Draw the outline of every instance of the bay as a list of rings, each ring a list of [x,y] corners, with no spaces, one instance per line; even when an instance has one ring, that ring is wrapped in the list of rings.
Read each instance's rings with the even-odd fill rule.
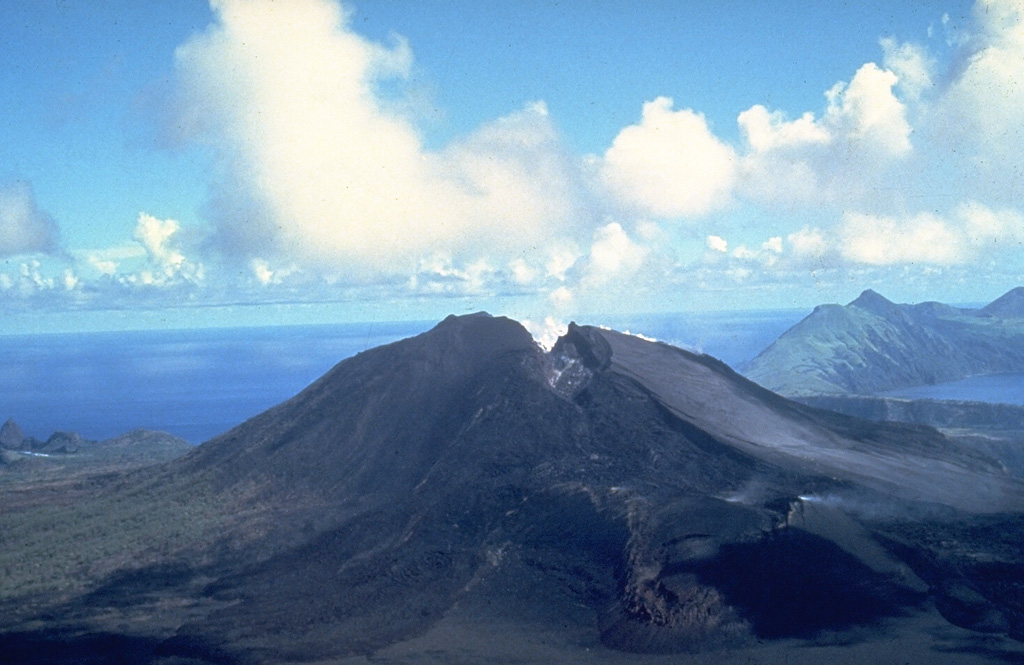
[[[955,381],[901,389],[885,392],[886,396],[910,399],[952,400],[1024,405],[1024,373],[998,373],[971,377]]]

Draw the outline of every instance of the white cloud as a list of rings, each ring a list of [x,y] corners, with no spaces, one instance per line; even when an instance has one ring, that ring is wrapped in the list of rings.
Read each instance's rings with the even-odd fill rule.
[[[964,234],[967,242],[984,249],[993,250],[1011,250],[1018,251],[1024,243],[1024,215],[1013,209],[994,210],[976,201],[968,201],[959,205],[955,212],[955,216],[962,221]]]
[[[486,259],[480,259],[459,267],[447,253],[437,253],[420,260],[417,272],[409,279],[408,286],[415,292],[421,294],[446,295],[477,295],[492,292],[500,283],[500,274]]]
[[[910,263],[942,269],[983,258],[994,267],[1024,240],[1024,222],[1016,196],[1022,176],[1022,21],[1019,3],[983,0],[970,38],[958,39],[953,66],[939,72],[940,59],[920,45],[882,39],[879,64],[868,62],[823,94],[821,108],[776,110],[758,103],[737,115],[740,137],[734,146],[717,136],[699,109],[676,109],[668,96],[645,103],[639,121],[622,129],[602,155],[572,156],[544,102],[531,102],[439,148],[426,148],[402,92],[413,63],[411,47],[398,36],[384,46],[357,35],[335,0],[215,0],[216,23],[178,49],[177,62],[185,129],[217,156],[209,208],[215,245],[238,263],[218,267],[176,222],[141,214],[130,250],[77,251],[67,274],[49,265],[3,276],[6,292],[59,292],[70,283],[77,296],[103,291],[158,303],[171,289],[131,289],[140,285],[183,286],[178,292],[201,298],[292,297],[314,284],[317,298],[504,295],[547,300],[551,309],[599,308],[656,294],[705,273],[759,288],[783,274],[830,271],[853,276],[897,270]],[[13,246],[54,247],[56,232],[29,197],[30,223],[0,226],[0,257]],[[3,239],[10,229],[50,230],[49,241]],[[663,220],[688,218],[695,230],[685,235]],[[199,255],[212,267],[206,282]]]
[[[792,250],[793,254],[800,258],[819,258],[825,255],[829,249],[829,244],[824,234],[821,230],[816,228],[805,227],[788,235],[787,240]]]
[[[177,249],[172,247],[169,242],[170,238],[177,233],[180,227],[175,220],[160,220],[143,212],[138,219],[134,234],[134,238],[141,244],[153,264],[172,272],[180,267],[185,261],[184,255]]]
[[[7,183],[0,183],[0,256],[8,256],[31,253],[56,251],[58,245],[58,230],[56,222],[37,206],[32,188],[26,181],[19,180]]]
[[[716,235],[709,235],[706,239],[706,246],[713,251],[724,253],[728,251],[728,242],[723,238]]]
[[[636,272],[641,266],[649,251],[631,239],[619,223],[612,222],[597,230],[590,252],[584,280],[591,285],[598,285],[614,278],[620,279]]]
[[[267,261],[262,259],[254,259],[249,263],[253,273],[259,283],[265,286],[279,280]]]
[[[73,291],[78,285],[80,280],[71,269],[67,268],[61,272],[60,281],[61,284],[66,291]]]
[[[19,270],[23,283],[29,284],[33,287],[39,289],[52,289],[54,285],[54,280],[43,276],[41,270],[41,262],[37,260],[21,263]]]
[[[767,108],[761,105],[756,105],[738,115],[738,123],[752,149],[756,152],[763,152],[780,149],[795,148],[811,145],[828,143],[832,138],[828,129],[815,120],[813,112],[805,112],[798,120],[789,121],[781,111],[769,112]]]
[[[87,260],[101,275],[112,276],[117,272],[118,266],[117,262],[107,259],[103,259],[96,256],[89,256]]]
[[[858,70],[849,84],[838,83],[826,94],[829,102],[825,117],[827,123],[840,129],[848,141],[868,144],[884,153],[900,155],[911,150],[910,134],[911,128],[906,118],[906,108],[893,92],[893,87],[899,78],[893,72],[879,68],[875,63],[867,63]]]
[[[906,116],[906,106],[894,95],[893,88],[899,79],[893,71],[879,68],[875,63],[868,63],[859,68],[849,83],[840,81],[824,94],[828,102],[822,119],[815,119],[813,113],[807,111],[797,120],[788,120],[781,111],[770,111],[762,105],[756,105],[739,114],[737,121],[745,137],[752,154],[779,152],[799,153],[800,149],[828,146],[830,150],[863,151],[873,154],[899,156],[911,150],[910,136],[911,128]],[[900,65],[908,70],[912,65],[900,60]]]
[[[559,286],[550,293],[548,297],[549,302],[559,311],[563,311],[571,307],[574,300],[573,292],[565,286]]]
[[[619,204],[644,214],[662,218],[699,217],[728,203],[736,174],[737,158],[732,148],[717,138],[711,131],[703,115],[688,109],[674,111],[671,98],[660,97],[643,105],[641,122],[621,130],[599,164],[599,179]]]
[[[850,261],[874,265],[886,265],[918,262],[942,265],[949,265],[962,262],[965,258],[959,234],[945,221],[929,213],[921,213],[907,219],[850,212],[845,215],[841,229],[841,253]]]
[[[886,69],[894,73],[897,78],[896,86],[909,100],[916,101],[927,91],[933,87],[934,60],[924,48],[918,45],[910,43],[900,43],[889,37],[880,40],[884,55],[883,62]]]
[[[513,260],[509,265],[509,269],[514,283],[521,285],[528,285],[534,282],[538,274],[537,270],[524,259],[520,257]]]
[[[162,220],[145,213],[140,213],[133,236],[146,252],[147,265],[136,273],[122,276],[121,280],[127,284],[139,284],[149,286],[162,286],[176,283],[181,281],[198,282],[204,280],[205,270],[201,263],[195,263],[187,259],[173,241],[180,228],[178,223],[171,219]]]
[[[825,260],[848,265],[893,266],[903,264],[918,264],[936,266],[964,265],[983,259],[1009,256],[1008,252],[1019,252],[1024,243],[1024,215],[1014,209],[993,209],[976,201],[969,201],[958,205],[946,216],[923,212],[907,216],[867,214],[853,211],[847,212],[836,230],[827,232],[819,228],[806,227],[789,235],[787,239],[795,259]]]
[[[577,197],[582,188],[578,164],[565,153],[543,103],[538,102],[493,122],[439,152],[426,151],[412,121],[393,112],[374,92],[381,79],[406,77],[413,55],[404,40],[387,49],[352,32],[342,8],[330,0],[220,0],[214,4],[218,22],[177,50],[177,64],[189,120],[197,133],[219,153],[226,172],[213,201],[222,248],[254,258],[277,253],[354,276],[414,272],[421,256],[433,252],[506,253],[555,237],[567,224],[578,222]]]
[[[757,257],[758,253],[750,249],[743,245],[741,245],[732,250],[732,256],[739,259],[752,259]]]
[[[557,247],[551,252],[550,257],[546,263],[545,266],[547,276],[552,277],[560,281],[565,281],[567,277],[567,272],[576,264],[579,259],[579,254],[575,249],[567,247]]]
[[[974,168],[981,166],[995,174],[1002,182],[1019,185],[1021,174],[1020,154],[1024,149],[1024,65],[1024,6],[1017,0],[979,0],[974,7],[976,29],[954,71],[955,75],[937,106],[933,130],[937,136],[951,144],[958,160],[963,160],[965,151],[975,160],[967,166]]]
[[[825,93],[827,104],[820,119],[809,111],[791,121],[785,114],[756,105],[739,114],[737,121],[747,144],[741,163],[739,191],[752,201],[789,210],[824,205],[861,205],[892,189],[887,182],[891,165],[906,160],[912,152],[911,140],[912,128],[907,116],[907,108],[893,92],[899,77],[891,71],[868,62],[859,69],[848,83],[841,81]],[[900,66],[909,71],[911,64],[901,61]]]

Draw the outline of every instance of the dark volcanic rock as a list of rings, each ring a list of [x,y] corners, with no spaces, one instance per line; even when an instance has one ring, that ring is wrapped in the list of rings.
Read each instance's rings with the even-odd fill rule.
[[[37,450],[49,454],[66,454],[77,453],[82,445],[83,441],[82,437],[75,432],[67,432],[59,431],[53,433],[42,445],[37,447]]]
[[[476,315],[449,318],[427,333],[347,359],[295,397],[161,468],[114,481],[106,502],[128,494],[146,520],[122,519],[123,528],[88,546],[126,558],[125,564],[51,612],[101,635],[132,625],[131,638],[163,638],[162,654],[221,662],[325,661],[371,655],[460,619],[491,626],[555,625],[623,652],[670,652],[751,647],[761,640],[814,637],[926,610],[930,595],[956,607],[984,599],[984,629],[1020,630],[1019,598],[1010,587],[989,585],[968,563],[982,539],[947,521],[983,519],[1010,526],[1024,503],[1024,489],[992,460],[945,439],[934,430],[869,423],[791,403],[740,377],[715,359],[608,331],[574,325],[549,354],[542,351],[518,322]],[[194,522],[212,521],[206,536],[156,537],[181,521],[161,517],[178,508]],[[1020,553],[1008,547],[984,554],[1015,569]],[[114,536],[136,544],[131,555],[106,544]],[[947,542],[970,543],[962,552],[942,549]]]
[[[0,448],[4,448],[10,450],[18,450],[22,448],[24,444],[25,438],[21,429],[14,420],[9,418],[0,428]]]

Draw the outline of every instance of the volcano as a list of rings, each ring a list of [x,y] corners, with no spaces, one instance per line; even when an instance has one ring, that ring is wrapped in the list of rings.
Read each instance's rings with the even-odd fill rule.
[[[7,573],[0,608],[0,662],[134,662],[171,663],[661,662],[683,652],[696,662],[817,662],[840,655],[858,660],[890,653],[915,662],[1003,662],[1024,656],[1024,485],[995,461],[924,427],[870,423],[796,404],[749,382],[715,359],[620,333],[576,324],[546,353],[515,320],[480,314],[447,318],[427,333],[346,359],[303,392],[172,462],[139,470],[8,492],[0,518],[0,570]]]

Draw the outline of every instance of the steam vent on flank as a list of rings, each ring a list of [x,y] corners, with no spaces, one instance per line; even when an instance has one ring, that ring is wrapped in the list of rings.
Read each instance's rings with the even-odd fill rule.
[[[138,662],[243,663],[318,662],[680,662],[638,656],[685,652],[696,662],[821,662],[842,647],[856,654],[898,654],[909,662],[1008,662],[1024,652],[1024,559],[1023,484],[998,463],[927,428],[870,423],[798,405],[757,386],[714,359],[616,332],[573,324],[549,353],[541,350],[520,323],[478,314],[446,319],[422,335],[362,353],[339,364],[302,393],[168,464],[76,487],[57,515],[37,502],[0,516],[0,529],[11,538],[28,532],[19,515],[48,515],[32,546],[70,551],[58,570],[15,569],[4,598],[0,652],[51,655],[50,663],[87,648],[99,659],[132,648]]]

